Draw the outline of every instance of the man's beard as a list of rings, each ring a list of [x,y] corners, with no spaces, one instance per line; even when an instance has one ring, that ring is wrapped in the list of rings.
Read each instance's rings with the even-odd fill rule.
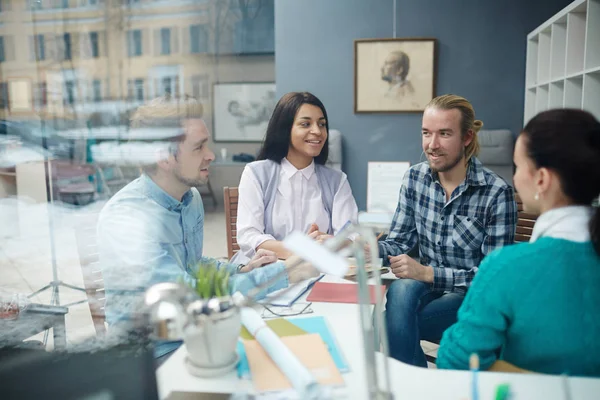
[[[181,174],[179,170],[175,170],[174,172],[174,176],[180,183],[189,187],[196,187],[201,186],[207,183],[208,181],[208,177],[204,178],[203,177],[199,177],[194,179],[187,178],[181,175]]]
[[[437,168],[433,167],[431,162],[429,162],[430,167],[432,171],[433,172],[437,173],[441,172],[443,173],[449,171],[455,167],[460,162],[464,159],[465,153],[465,149],[463,148],[462,150],[455,160],[453,160],[449,163],[447,165],[443,165],[439,168]]]

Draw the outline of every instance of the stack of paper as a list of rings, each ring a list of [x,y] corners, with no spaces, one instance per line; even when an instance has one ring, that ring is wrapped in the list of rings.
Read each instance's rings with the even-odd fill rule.
[[[291,318],[283,319],[283,318],[266,321],[266,324],[280,337],[294,336],[312,334],[318,334],[324,343],[338,370],[342,373],[348,372],[349,368],[347,363],[324,317],[320,316],[314,317]],[[243,328],[241,334],[242,341],[238,342],[237,352],[240,357],[240,361],[238,365],[238,375],[242,378],[250,378],[251,371],[245,349],[244,343],[249,339],[254,338],[247,330]]]
[[[344,384],[343,379],[320,336],[316,334],[298,335],[280,338],[285,345],[309,371],[316,380],[322,385],[340,386]],[[277,366],[257,341],[248,339],[244,344],[250,367],[255,388],[259,392],[279,391],[291,388],[292,386],[289,380]]]

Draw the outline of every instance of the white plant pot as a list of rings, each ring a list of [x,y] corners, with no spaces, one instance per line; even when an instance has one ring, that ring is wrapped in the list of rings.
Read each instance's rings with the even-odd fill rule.
[[[238,359],[236,348],[241,328],[241,318],[240,311],[236,306],[225,311],[208,315],[200,315],[196,317],[195,324],[189,324],[185,330],[183,339],[188,352],[188,369],[192,374],[202,376],[213,376],[225,373],[233,369],[237,365]]]

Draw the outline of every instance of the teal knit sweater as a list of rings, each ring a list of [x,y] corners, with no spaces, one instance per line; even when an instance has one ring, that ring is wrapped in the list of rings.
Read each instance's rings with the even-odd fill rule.
[[[498,358],[496,354],[500,348],[499,358],[527,370],[545,373],[600,377],[600,258],[594,251],[591,242],[581,243],[559,239],[544,237],[533,243],[516,244],[496,250],[484,259],[458,313],[458,322],[445,331],[438,353],[437,364],[438,368],[457,369],[468,369],[469,358],[472,353],[478,353],[482,370],[488,369]]]

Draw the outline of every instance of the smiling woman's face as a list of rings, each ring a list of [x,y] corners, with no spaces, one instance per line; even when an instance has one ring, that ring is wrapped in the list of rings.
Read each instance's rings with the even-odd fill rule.
[[[291,132],[290,146],[288,152],[288,156],[293,153],[297,156],[314,158],[320,154],[326,141],[328,133],[326,126],[326,121],[322,111],[319,107],[309,104],[303,104],[299,109],[295,117]]]

